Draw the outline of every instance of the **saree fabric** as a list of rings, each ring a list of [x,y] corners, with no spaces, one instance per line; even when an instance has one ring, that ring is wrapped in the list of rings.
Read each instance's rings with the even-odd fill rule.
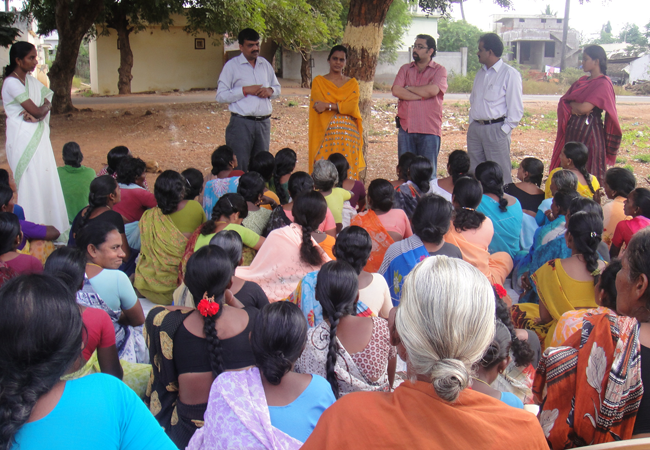
[[[146,298],[155,303],[167,305],[171,304],[173,293],[177,286],[177,281],[179,274],[179,268],[186,246],[188,239],[178,230],[169,216],[163,214],[159,206],[145,211],[139,223],[141,238],[141,246],[140,259],[136,268],[134,285]]]
[[[603,206],[603,212],[604,220],[603,218],[604,227],[602,237],[602,241],[611,246],[612,239],[616,228],[619,222],[628,218],[625,214],[624,209],[624,204],[626,197],[622,196],[618,196],[604,205]]]
[[[222,373],[213,383],[211,389],[203,427],[197,430],[187,446],[187,450],[223,450],[236,448],[240,449],[261,450],[285,450],[300,449],[302,443],[272,425],[269,410],[259,369],[255,367],[246,370]]]
[[[566,142],[575,141],[584,143],[590,151],[587,165],[588,172],[595,175],[600,180],[604,180],[606,165],[614,165],[616,161],[616,156],[621,143],[622,133],[619,123],[616,106],[616,98],[610,77],[603,75],[590,80],[588,76],[580,77],[559,100],[557,111],[558,127],[550,168],[554,169],[560,165],[560,154]],[[588,102],[596,106],[590,115],[576,116],[571,113],[571,102],[583,103]],[[604,126],[601,120],[602,111],[606,112]]]
[[[577,187],[577,192],[582,196],[586,198],[592,199],[594,194],[590,189],[588,185],[578,182]],[[545,187],[545,194],[547,200],[553,197],[550,188],[552,178],[555,173],[560,170],[564,170],[560,167],[559,167],[552,170],[549,175],[546,182]],[[600,183],[597,177],[592,173],[594,172],[588,171],[591,175],[591,183],[595,193],[601,187]]]
[[[562,347],[550,348],[545,352],[540,362],[533,388],[537,401],[542,402],[539,419],[550,446],[554,450],[631,439],[636,417],[644,390],[641,378],[641,364],[638,322],[633,318],[603,314],[584,317],[581,332],[572,335]]]
[[[348,80],[343,86],[339,87],[322,76],[317,76],[312,83],[309,114],[309,173],[313,173],[313,165],[316,160],[327,159],[331,153],[342,153],[350,164],[349,179],[358,179],[360,171],[366,167],[362,150],[363,144],[363,132],[362,119],[359,107],[359,98],[360,94],[359,85],[355,77]],[[328,103],[337,103],[338,111],[325,111],[320,114],[313,109],[314,103],[318,101]]]
[[[506,252],[513,258],[521,250],[520,241],[523,218],[523,211],[518,199],[514,204],[507,207],[507,211],[501,211],[498,202],[484,194],[477,210],[491,219],[494,229],[494,233],[488,248],[489,253]]]
[[[2,89],[2,96],[6,119],[6,141],[5,152],[17,186],[17,203],[23,207],[26,219],[37,224],[52,225],[63,234],[70,226],[64,197],[50,140],[50,113],[41,120],[35,123],[26,122],[21,114],[24,110],[21,104],[30,99],[37,106],[43,106],[45,99],[52,101],[53,92],[32,76],[27,73],[24,86],[16,77],[5,77]]]
[[[317,270],[321,266],[314,266],[307,264],[300,259],[300,248],[302,241],[302,227],[293,223],[289,226],[277,229],[271,232],[253,260],[250,266],[237,268],[235,274],[239,278],[257,283],[266,294],[270,302],[280,301],[286,299],[296,287],[301,279],[308,273]],[[331,259],[312,237],[312,243],[320,252],[323,264]]]
[[[212,215],[212,210],[220,197],[227,193],[236,193],[239,183],[239,176],[234,176],[227,178],[214,178],[206,183],[203,195],[203,208],[207,218],[210,219]]]
[[[372,248],[370,256],[366,265],[363,270],[370,273],[374,273],[378,271],[383,261],[385,253],[394,241],[374,211],[370,209],[368,211],[358,214],[351,220],[350,225],[356,225],[362,227],[369,233],[372,243]]]
[[[569,311],[563,314],[559,320],[552,338],[550,345],[552,347],[559,347],[575,333],[581,330],[584,318],[587,316],[603,314],[609,314],[616,315],[616,312],[604,306],[599,306],[598,308],[592,309],[584,309]]]
[[[416,235],[412,235],[411,237],[392,244],[386,252],[382,263],[380,267],[379,272],[385,279],[389,287],[392,302],[394,306],[398,306],[401,296],[401,289],[406,277],[417,264],[429,256],[429,253],[420,238]]]
[[[490,219],[487,217],[478,229],[459,232],[452,223],[449,230],[444,237],[445,241],[456,246],[460,249],[463,259],[481,271],[487,277],[491,284],[497,284],[504,285],[507,277],[513,269],[513,261],[510,255],[505,252],[489,253],[488,248],[489,244],[492,240],[494,232],[493,226]]]
[[[302,449],[312,449],[337,450],[347,448],[360,450],[402,448],[441,450],[454,449],[476,449],[493,450],[510,448],[514,449],[537,450],[548,449],[542,429],[534,415],[522,410],[510,407],[499,400],[469,389],[462,390],[456,402],[450,403],[438,397],[431,384],[423,381],[412,382],[405,381],[391,393],[373,392],[356,392],[343,397],[325,411]]]

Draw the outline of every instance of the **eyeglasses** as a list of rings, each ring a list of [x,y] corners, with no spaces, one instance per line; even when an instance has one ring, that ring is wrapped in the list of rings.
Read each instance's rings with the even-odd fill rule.
[[[414,48],[418,50],[428,49],[428,47],[427,46],[419,45],[415,45]]]

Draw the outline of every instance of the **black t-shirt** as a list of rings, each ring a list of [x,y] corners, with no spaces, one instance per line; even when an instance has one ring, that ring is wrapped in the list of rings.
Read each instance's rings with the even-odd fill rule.
[[[633,434],[650,433],[650,348],[641,345],[641,375],[644,388],[643,396],[638,410],[634,427]]]
[[[104,221],[109,222],[116,226],[117,229],[120,234],[125,234],[125,229],[123,219],[121,215],[115,211],[111,210],[108,210],[87,221],[86,225],[95,221]],[[81,221],[82,213],[85,211],[83,210],[77,214],[77,215],[73,221],[70,231],[69,236],[68,246],[75,246],[76,244],[75,234],[79,231],[79,222]]]
[[[245,281],[242,287],[234,296],[247,308],[251,307],[260,310],[269,303],[268,297],[266,295],[259,285],[253,282]]]
[[[539,206],[545,197],[545,193],[537,194],[530,194],[517,187],[513,182],[504,186],[504,192],[518,199],[521,205],[522,209],[536,212]]]
[[[444,242],[442,247],[438,251],[434,252],[429,252],[429,256],[433,256],[442,255],[455,258],[462,259],[462,254],[458,247],[448,242]]]

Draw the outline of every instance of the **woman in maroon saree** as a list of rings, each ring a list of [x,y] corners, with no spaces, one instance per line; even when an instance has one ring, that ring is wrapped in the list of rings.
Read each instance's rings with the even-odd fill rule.
[[[611,80],[606,76],[607,60],[606,55],[602,47],[595,45],[585,47],[583,54],[583,70],[591,74],[576,81],[559,101],[557,112],[558,122],[558,129],[550,169],[552,170],[560,165],[560,155],[565,142],[574,141],[584,143],[589,150],[589,157],[586,168],[589,173],[595,175],[602,185],[604,179],[607,165],[614,165],[621,140],[622,132],[619,124],[616,107],[616,99]],[[606,112],[604,124],[601,117],[604,110]]]

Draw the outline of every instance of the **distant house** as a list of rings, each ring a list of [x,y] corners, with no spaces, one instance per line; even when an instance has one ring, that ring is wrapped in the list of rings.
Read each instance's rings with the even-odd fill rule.
[[[601,44],[606,53],[608,61],[607,74],[612,80],[614,84],[624,85],[629,83],[633,84],[639,81],[646,81],[650,80],[650,53],[639,53],[638,49],[636,50],[628,43],[616,43],[612,44]]]
[[[563,27],[563,18],[547,15],[493,15],[493,31],[500,36],[504,44],[504,51],[505,59],[509,61],[515,60],[520,64],[529,66],[534,69],[544,71],[546,65],[560,67]],[[580,54],[580,43],[578,31],[569,28],[565,55],[566,67],[579,67],[578,58]]]
[[[183,30],[187,20],[181,15],[174,15],[174,25],[167,30],[161,30],[160,26],[149,26],[145,31],[130,34],[130,43],[133,54],[133,62],[131,88],[132,93],[144,92],[201,89],[216,89],[219,76],[224,64],[224,54],[223,41],[220,37],[210,38],[204,34],[190,35]],[[118,95],[118,70],[120,63],[120,51],[118,47],[116,30],[109,29],[109,36],[100,35],[101,29],[98,29],[98,37],[89,43],[91,89],[95,93],[106,95]]]
[[[646,53],[641,55],[637,58],[630,62],[628,66],[624,69],[629,75],[628,83],[635,83],[639,81],[650,81],[650,53]]]

